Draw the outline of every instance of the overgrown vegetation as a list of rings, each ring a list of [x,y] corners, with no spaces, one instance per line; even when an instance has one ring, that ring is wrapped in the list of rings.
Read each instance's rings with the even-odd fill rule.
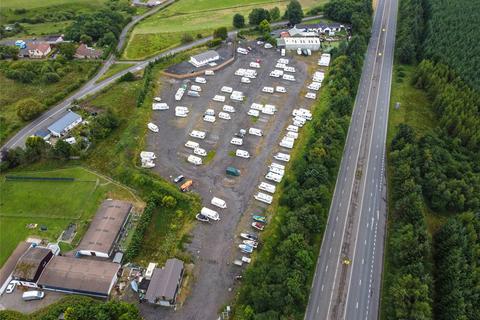
[[[70,295],[40,310],[30,314],[23,314],[19,312],[10,310],[0,311],[0,319],[9,320],[43,320],[58,319],[62,314],[64,319],[87,320],[123,320],[127,319],[132,320],[140,320],[142,319],[136,306],[129,303],[113,300],[103,303],[101,301],[88,297],[84,296]]]
[[[446,46],[465,36],[458,31],[470,27],[468,20],[478,15],[478,11],[468,13],[465,20],[453,14],[461,5],[466,10],[472,4],[466,0],[453,3],[435,0],[401,0],[398,32],[397,37],[397,61],[415,64],[415,70],[410,82],[405,85],[421,92],[430,100],[415,106],[426,110],[435,121],[421,130],[410,127],[415,122],[411,117],[397,128],[389,128],[398,131],[391,143],[389,154],[390,205],[389,224],[383,293],[383,319],[478,319],[479,309],[478,303],[472,302],[480,299],[479,247],[480,174],[479,102],[480,94],[463,81],[476,72],[475,59],[465,61],[471,52],[455,51],[446,51]],[[449,62],[458,58],[466,63],[459,69]],[[428,26],[425,41],[422,35],[425,31],[424,24]],[[409,103],[406,96],[398,102]],[[421,60],[432,57],[435,61]],[[439,56],[432,55],[432,51],[438,52]],[[457,21],[455,25],[446,21]]]
[[[368,34],[368,28],[365,34],[361,33],[352,38],[349,44],[334,51],[334,59],[326,80],[327,85],[322,89],[320,103],[315,107],[313,121],[305,128],[306,144],[293,161],[290,173],[281,186],[282,190],[279,200],[279,204],[275,218],[268,228],[269,236],[264,241],[264,247],[258,254],[254,262],[247,270],[240,290],[235,312],[235,319],[302,319],[305,310],[316,257],[327,217],[336,176],[341,158],[360,75]],[[365,25],[370,25],[372,8],[369,1],[357,0],[355,8],[362,8],[360,12]]]

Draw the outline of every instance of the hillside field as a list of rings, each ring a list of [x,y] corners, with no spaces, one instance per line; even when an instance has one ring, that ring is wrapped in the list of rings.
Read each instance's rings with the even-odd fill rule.
[[[190,34],[195,39],[199,33],[203,37],[211,35],[214,29],[220,27],[225,26],[231,29],[233,16],[237,13],[243,14],[248,22],[248,15],[252,9],[260,7],[270,9],[276,6],[280,8],[282,15],[289,1],[257,0],[242,0],[238,1],[228,0],[217,1],[213,0],[180,0],[174,4],[142,21],[134,28],[131,34],[126,48],[122,57],[128,60],[140,60],[180,44],[181,36],[186,33]],[[326,0],[300,0],[304,10],[326,3]]]

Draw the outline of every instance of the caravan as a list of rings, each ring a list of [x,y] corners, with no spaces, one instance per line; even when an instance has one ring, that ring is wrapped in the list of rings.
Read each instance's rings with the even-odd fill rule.
[[[229,114],[225,112],[219,112],[218,117],[221,119],[227,120],[231,120],[231,118],[230,114]]]
[[[205,139],[206,135],[206,133],[202,131],[194,130],[192,130],[189,135],[192,137],[201,139]]]
[[[219,215],[216,211],[210,209],[205,207],[203,207],[200,213],[204,216],[208,217],[208,218],[213,220],[216,221],[220,220]]]
[[[152,106],[152,110],[168,110],[169,108],[168,104],[166,103],[153,103]]]
[[[224,208],[223,209],[227,208],[226,202],[223,200],[219,198],[215,197],[214,196],[211,200],[211,204],[220,208]]]
[[[276,187],[273,185],[265,182],[261,182],[259,186],[258,187],[259,189],[273,194],[276,190]]]
[[[237,157],[246,158],[246,159],[250,158],[250,156],[249,152],[244,150],[238,149],[236,151],[236,155]]]
[[[188,141],[185,143],[185,147],[192,149],[198,148],[199,147],[199,143],[192,141]]]
[[[188,162],[193,164],[197,166],[197,165],[201,165],[202,163],[202,159],[199,157],[193,155],[189,155],[187,158],[187,160]]]
[[[264,193],[260,192],[259,192],[253,197],[257,200],[268,204],[271,204],[273,200],[273,197]]]
[[[207,156],[207,153],[205,149],[198,147],[194,149],[194,154],[201,156],[205,156],[203,157]]]
[[[274,159],[281,161],[288,162],[290,159],[290,155],[288,154],[282,153],[280,152],[274,155]]]
[[[249,128],[248,134],[249,133],[250,135],[261,136],[259,137],[263,136],[263,131],[261,129],[253,128]]]
[[[235,113],[235,108],[232,106],[228,105],[224,105],[222,109],[222,110],[226,112]]]

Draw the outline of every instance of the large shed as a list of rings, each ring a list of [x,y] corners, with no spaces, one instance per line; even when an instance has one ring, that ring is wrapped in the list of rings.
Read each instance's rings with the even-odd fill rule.
[[[313,50],[311,51],[316,51],[320,49],[320,39],[315,37],[283,37],[285,38],[281,38],[277,39],[277,44],[279,47],[283,47],[287,50],[308,49]]]
[[[17,246],[11,254],[0,270],[0,296],[4,292],[9,283],[12,279],[12,274],[18,261],[22,255],[26,252],[31,245],[31,243],[26,242],[22,240]]]
[[[52,251],[49,249],[41,247],[30,247],[20,258],[17,263],[13,272],[13,279],[20,281],[21,284],[26,286],[35,287],[36,283],[48,262],[49,262],[53,255]]]
[[[128,202],[117,200],[105,200],[102,203],[77,249],[78,255],[96,256],[104,258],[108,258],[112,255],[115,248],[115,245],[122,232],[128,216],[132,208],[132,204]]]
[[[149,303],[156,304],[163,306],[175,306],[177,296],[180,290],[184,271],[184,264],[181,260],[175,259],[168,259],[164,268],[155,268],[146,292],[145,298]]]
[[[56,291],[68,293],[80,294],[104,298],[108,297],[117,279],[117,273],[121,266],[119,264],[111,262],[60,256],[55,256],[48,264],[40,277],[37,285],[46,290]]]

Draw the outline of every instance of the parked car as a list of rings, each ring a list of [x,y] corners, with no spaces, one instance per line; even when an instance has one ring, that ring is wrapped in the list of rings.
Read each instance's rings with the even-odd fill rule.
[[[183,175],[181,175],[177,176],[174,180],[173,179],[174,183],[178,183],[183,181],[185,178]]]
[[[8,294],[12,293],[13,292],[15,288],[17,283],[15,281],[11,281],[8,285],[5,292]]]

